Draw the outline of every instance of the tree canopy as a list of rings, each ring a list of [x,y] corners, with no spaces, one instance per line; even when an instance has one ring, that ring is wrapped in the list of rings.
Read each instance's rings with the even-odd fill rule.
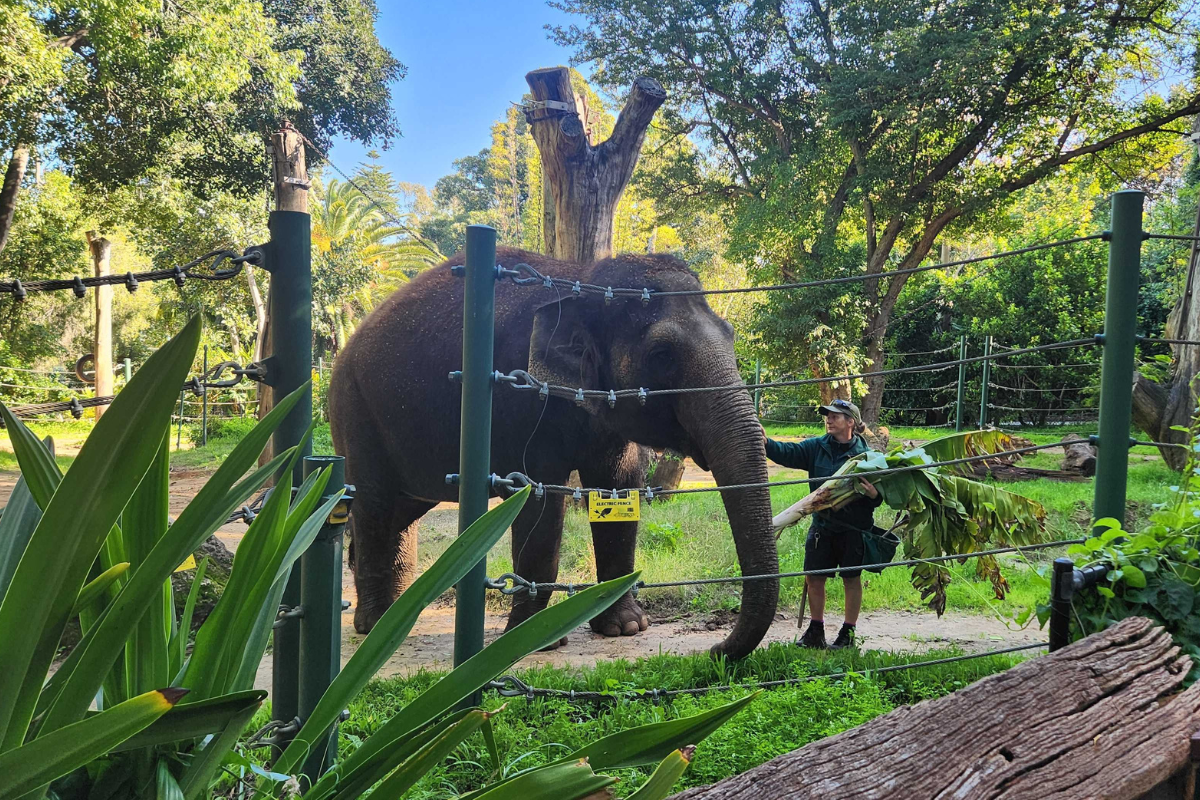
[[[764,280],[801,280],[911,268],[925,259],[940,238],[980,226],[1014,193],[1075,162],[1116,175],[1152,171],[1177,154],[1185,127],[1179,120],[1200,110],[1190,71],[1192,27],[1177,3],[1140,0],[1111,5],[960,0],[935,4],[908,0],[885,4],[855,0],[725,3],[708,0],[563,0],[555,5],[582,20],[556,30],[557,41],[575,48],[577,61],[595,63],[600,83],[613,90],[642,73],[658,79],[669,91],[669,126],[676,135],[697,134],[702,147],[681,152],[664,194],[700,198],[733,210],[732,250]],[[882,365],[885,332],[907,276],[864,281],[858,292],[833,297],[820,292],[775,301],[763,332],[790,345],[816,375]],[[874,380],[864,410],[869,419],[878,413],[883,381]],[[782,315],[796,321],[786,336],[773,329]]]

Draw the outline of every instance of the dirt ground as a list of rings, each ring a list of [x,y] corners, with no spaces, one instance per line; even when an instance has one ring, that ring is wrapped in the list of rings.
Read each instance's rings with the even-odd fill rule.
[[[939,619],[931,613],[883,611],[863,615],[859,623],[860,638],[865,648],[914,653],[953,645],[971,652],[1044,640],[1044,634],[1034,628],[1014,632],[994,618],[978,614],[948,613]],[[663,653],[684,654],[703,652],[724,638],[733,625],[733,615],[721,612],[652,619],[650,629],[636,636],[611,639],[592,633],[586,625],[575,631],[564,648],[527,657],[519,666],[543,664],[572,667],[590,665],[609,659],[631,659]],[[447,601],[427,608],[406,640],[378,673],[378,678],[411,674],[423,669],[446,669],[452,665],[454,607]],[[170,512],[176,516],[198,492],[211,473],[205,470],[172,470],[170,481]],[[422,521],[421,539],[428,542],[456,533],[457,507],[448,502],[435,508]],[[343,595],[352,605],[343,615],[342,660],[346,662],[364,638],[353,631],[353,609],[357,599],[349,566],[343,568]],[[781,609],[765,641],[791,641],[799,635],[795,608]],[[231,550],[235,551],[246,529],[241,522],[222,526],[215,535]],[[683,480],[687,486],[712,485],[711,475],[698,469],[689,459]],[[486,619],[485,641],[490,642],[503,633],[504,615],[489,612]],[[5,503],[18,474],[0,471],[0,506]],[[270,689],[271,658],[268,654],[259,669],[256,686]],[[835,631],[842,619],[830,616],[826,625]],[[58,453],[70,452],[70,445],[60,446]]]

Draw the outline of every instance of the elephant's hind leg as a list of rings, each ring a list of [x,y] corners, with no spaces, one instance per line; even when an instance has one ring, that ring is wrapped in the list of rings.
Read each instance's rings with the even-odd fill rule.
[[[512,558],[515,573],[535,583],[552,583],[557,581],[562,530],[565,514],[565,496],[547,493],[543,499],[530,498],[512,525]],[[548,605],[550,593],[545,591],[532,598],[526,592],[514,595],[506,630],[511,629]],[[565,637],[547,649],[553,649],[566,643]]]
[[[352,542],[354,550],[354,572],[358,601],[354,617],[354,629],[361,634],[368,633],[380,618],[416,577],[419,519],[436,504],[403,496],[396,498],[370,497],[361,494],[353,509],[352,526]]]

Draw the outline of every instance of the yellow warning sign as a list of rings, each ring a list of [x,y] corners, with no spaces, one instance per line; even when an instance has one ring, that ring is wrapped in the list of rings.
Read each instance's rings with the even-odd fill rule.
[[[174,572],[180,572],[196,568],[197,564],[194,555],[189,555],[182,564],[175,569]]]
[[[631,490],[628,497],[605,498],[598,492],[589,492],[589,522],[627,522],[640,520],[639,492]]]

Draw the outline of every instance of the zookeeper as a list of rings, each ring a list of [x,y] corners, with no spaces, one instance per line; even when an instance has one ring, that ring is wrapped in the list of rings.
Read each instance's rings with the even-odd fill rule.
[[[794,443],[776,441],[764,436],[767,458],[783,466],[806,471],[810,478],[826,478],[833,475],[848,459],[870,449],[861,434],[865,429],[858,406],[846,400],[838,399],[817,409],[824,418],[826,434]],[[874,511],[883,501],[874,484],[860,477],[861,496],[837,511],[815,513],[806,539],[804,569],[811,570],[862,565],[864,553],[863,531],[872,531]],[[831,647],[837,649],[853,646],[855,639],[855,630],[862,603],[861,570],[841,572],[845,593],[845,621]],[[811,622],[800,641],[801,647],[826,648],[824,617],[826,598],[826,577],[810,576],[806,578],[808,599],[811,609]],[[824,481],[809,483],[810,491],[819,487]]]

